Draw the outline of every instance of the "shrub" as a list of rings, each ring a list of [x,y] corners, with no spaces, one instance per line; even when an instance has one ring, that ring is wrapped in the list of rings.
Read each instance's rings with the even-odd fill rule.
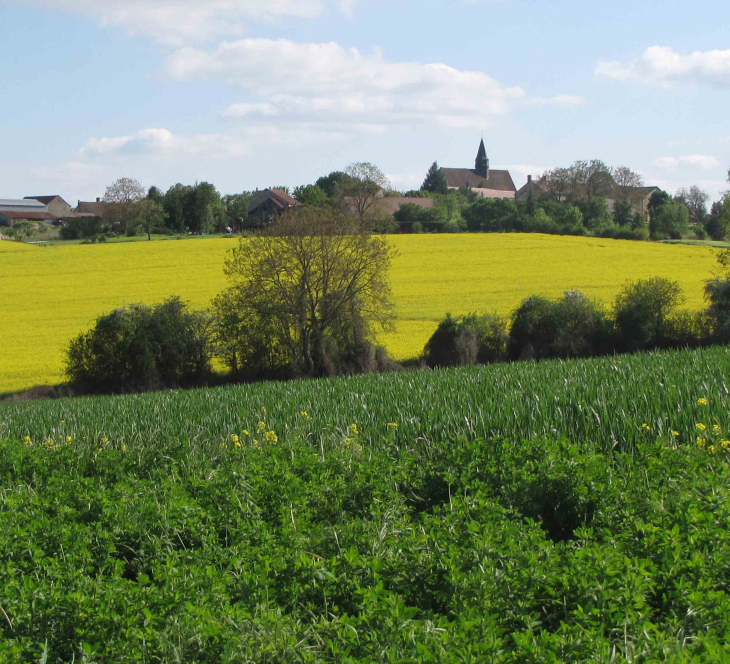
[[[100,219],[95,217],[75,217],[67,220],[60,230],[60,235],[61,239],[68,240],[88,238],[103,233],[103,228]]]
[[[720,343],[730,343],[730,277],[724,278],[717,278],[707,281],[705,287],[705,297],[709,304],[706,313],[713,340]]]
[[[614,307],[615,315],[614,320],[617,348],[625,352],[643,350],[671,345],[671,332],[669,320],[675,309],[683,300],[681,288],[677,282],[661,277],[656,277],[646,280],[642,280],[626,285],[617,296]]]
[[[442,367],[492,363],[506,359],[506,355],[508,336],[504,319],[495,314],[480,315],[472,314],[455,318],[447,314],[427,343],[424,350],[425,362],[432,367]]]
[[[74,387],[82,392],[101,393],[128,392],[164,388],[192,386],[203,383],[211,372],[208,317],[203,313],[190,311],[178,297],[172,297],[160,304],[150,307],[140,304],[134,304],[114,311],[98,318],[93,329],[71,340],[67,353],[66,373]]]
[[[611,323],[601,307],[587,298],[584,294],[576,291],[568,291],[558,301],[551,301],[543,297],[535,296],[526,298],[512,315],[512,323],[509,340],[509,355],[511,359],[537,359],[553,357],[583,357],[603,354],[611,349]]]

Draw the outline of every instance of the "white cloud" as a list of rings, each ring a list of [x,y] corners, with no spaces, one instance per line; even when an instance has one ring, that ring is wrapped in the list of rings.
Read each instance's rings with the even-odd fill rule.
[[[247,99],[223,110],[224,118],[253,121],[300,122],[339,126],[366,126],[382,130],[393,125],[438,125],[453,128],[487,128],[495,118],[506,114],[518,106],[531,104],[569,106],[583,103],[581,98],[567,95],[531,99],[521,88],[504,84],[483,72],[460,70],[442,63],[390,62],[378,50],[368,56],[354,48],[346,48],[336,43],[297,43],[287,40],[245,39],[223,43],[215,50],[181,48],[166,59],[164,68],[168,75],[177,80],[220,79],[244,91]]]
[[[264,146],[277,147],[299,147],[317,144],[334,143],[344,139],[346,135],[331,128],[327,129],[315,130],[305,127],[290,126],[283,129],[272,125],[245,127],[235,132],[224,134],[202,134],[180,135],[163,128],[149,128],[140,130],[133,134],[116,137],[90,138],[80,152],[81,156],[89,158],[109,156],[147,156],[159,158],[178,158],[194,156],[202,156],[213,158],[238,157],[252,153],[256,148]]]
[[[250,21],[272,22],[287,17],[310,19],[322,15],[328,5],[333,5],[348,16],[353,12],[354,0],[206,0],[130,0],[123,2],[119,0],[32,0],[37,4],[54,7],[90,16],[98,20],[102,26],[116,26],[124,28],[135,34],[142,34],[164,43],[179,45],[194,42],[208,41],[217,37],[242,34]]]
[[[719,159],[710,155],[693,154],[676,157],[660,157],[655,159],[655,164],[662,168],[670,170],[675,170],[679,168],[698,168],[704,170],[712,170],[720,167],[721,163]]]
[[[82,151],[83,155],[96,156],[114,153],[132,155],[152,155],[166,157],[185,155],[226,155],[235,156],[245,154],[248,150],[247,142],[219,134],[201,134],[186,136],[175,135],[167,129],[159,128],[147,128],[128,136],[93,138],[89,139]]]
[[[630,80],[667,86],[676,83],[709,83],[726,87],[730,86],[730,50],[696,51],[687,55],[677,53],[671,47],[661,46],[651,46],[640,57],[628,63],[613,61],[601,61],[596,65],[595,74],[621,81]]]
[[[560,107],[581,106],[587,103],[583,97],[564,94],[560,94],[553,97],[546,98],[544,97],[535,97],[531,99],[531,103],[540,106],[556,106]]]

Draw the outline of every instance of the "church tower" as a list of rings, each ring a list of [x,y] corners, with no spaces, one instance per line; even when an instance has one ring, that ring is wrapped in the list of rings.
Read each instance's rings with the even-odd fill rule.
[[[487,156],[483,138],[480,143],[478,153],[475,162],[475,169],[478,175],[486,179],[489,177],[489,160]]]

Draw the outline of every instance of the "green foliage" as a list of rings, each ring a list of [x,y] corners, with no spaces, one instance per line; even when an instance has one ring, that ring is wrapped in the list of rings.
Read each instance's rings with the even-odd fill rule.
[[[72,385],[79,391],[97,393],[125,392],[201,384],[211,372],[208,324],[207,316],[200,312],[190,312],[179,298],[173,297],[153,307],[137,304],[119,309],[98,318],[93,329],[81,334],[70,342],[67,353],[67,374]]]
[[[726,437],[728,350],[721,348],[592,360],[459,369],[132,396],[0,405],[0,529],[1,661],[226,662],[540,662],[617,661],[724,661],[730,627],[730,533],[730,459],[721,446],[713,452],[695,445],[696,424],[719,422]]]
[[[321,207],[328,201],[328,196],[324,189],[323,189],[317,185],[303,185],[295,188],[293,192],[293,197],[301,203],[314,207]]]
[[[509,199],[498,199],[480,198],[464,209],[462,213],[467,223],[467,229],[472,232],[478,231],[487,232],[492,232],[510,230],[515,230],[519,228],[519,215],[517,207],[514,201]]]
[[[424,350],[424,358],[429,367],[445,367],[492,363],[506,360],[507,341],[506,320],[495,314],[480,315],[472,314],[455,318],[447,314],[427,343]]]
[[[423,225],[436,222],[438,217],[438,212],[433,208],[425,208],[412,203],[405,203],[400,205],[400,209],[394,213],[394,217],[399,223],[404,224],[419,222]]]
[[[664,190],[659,189],[654,191],[650,197],[648,204],[649,222],[649,229],[650,237],[655,238],[658,233],[658,227],[659,213],[666,204],[671,201],[671,196]]]
[[[325,191],[326,195],[330,198],[335,198],[341,184],[348,178],[347,174],[341,171],[333,171],[329,175],[321,177],[314,184]]]
[[[425,178],[420,189],[434,194],[448,194],[448,184],[445,175],[436,162],[432,163],[428,170]]]
[[[672,337],[670,330],[670,320],[676,309],[684,300],[679,284],[665,278],[655,277],[645,280],[640,280],[626,285],[617,296],[614,305],[614,316],[617,350],[628,352],[671,345]]]
[[[680,239],[688,229],[689,213],[686,205],[680,201],[672,201],[665,203],[657,213],[655,220],[655,237],[669,237],[673,239]]]
[[[588,199],[575,202],[583,214],[583,222],[586,228],[592,231],[600,231],[600,229],[613,224],[613,217],[606,201],[604,198],[595,196]]]
[[[68,240],[90,238],[103,233],[104,229],[100,219],[96,217],[77,217],[68,219],[61,227],[59,232],[61,239]]]
[[[726,276],[722,277],[718,277],[707,281],[705,285],[705,295],[708,302],[707,315],[712,331],[712,336],[717,342],[726,344],[730,342],[730,276]]]

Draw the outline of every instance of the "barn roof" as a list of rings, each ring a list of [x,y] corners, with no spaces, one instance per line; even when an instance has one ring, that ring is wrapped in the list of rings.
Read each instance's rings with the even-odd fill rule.
[[[452,188],[475,188],[502,191],[516,192],[516,188],[508,170],[503,170],[489,169],[489,178],[483,178],[475,169],[455,168],[441,168],[447,180],[447,185]]]
[[[47,205],[53,201],[58,198],[67,205],[69,204],[59,195],[46,195],[42,196],[25,196],[23,200],[35,200]]]
[[[34,208],[41,209],[46,207],[45,204],[34,199],[33,200],[21,199],[0,199],[0,207],[21,207]]]

